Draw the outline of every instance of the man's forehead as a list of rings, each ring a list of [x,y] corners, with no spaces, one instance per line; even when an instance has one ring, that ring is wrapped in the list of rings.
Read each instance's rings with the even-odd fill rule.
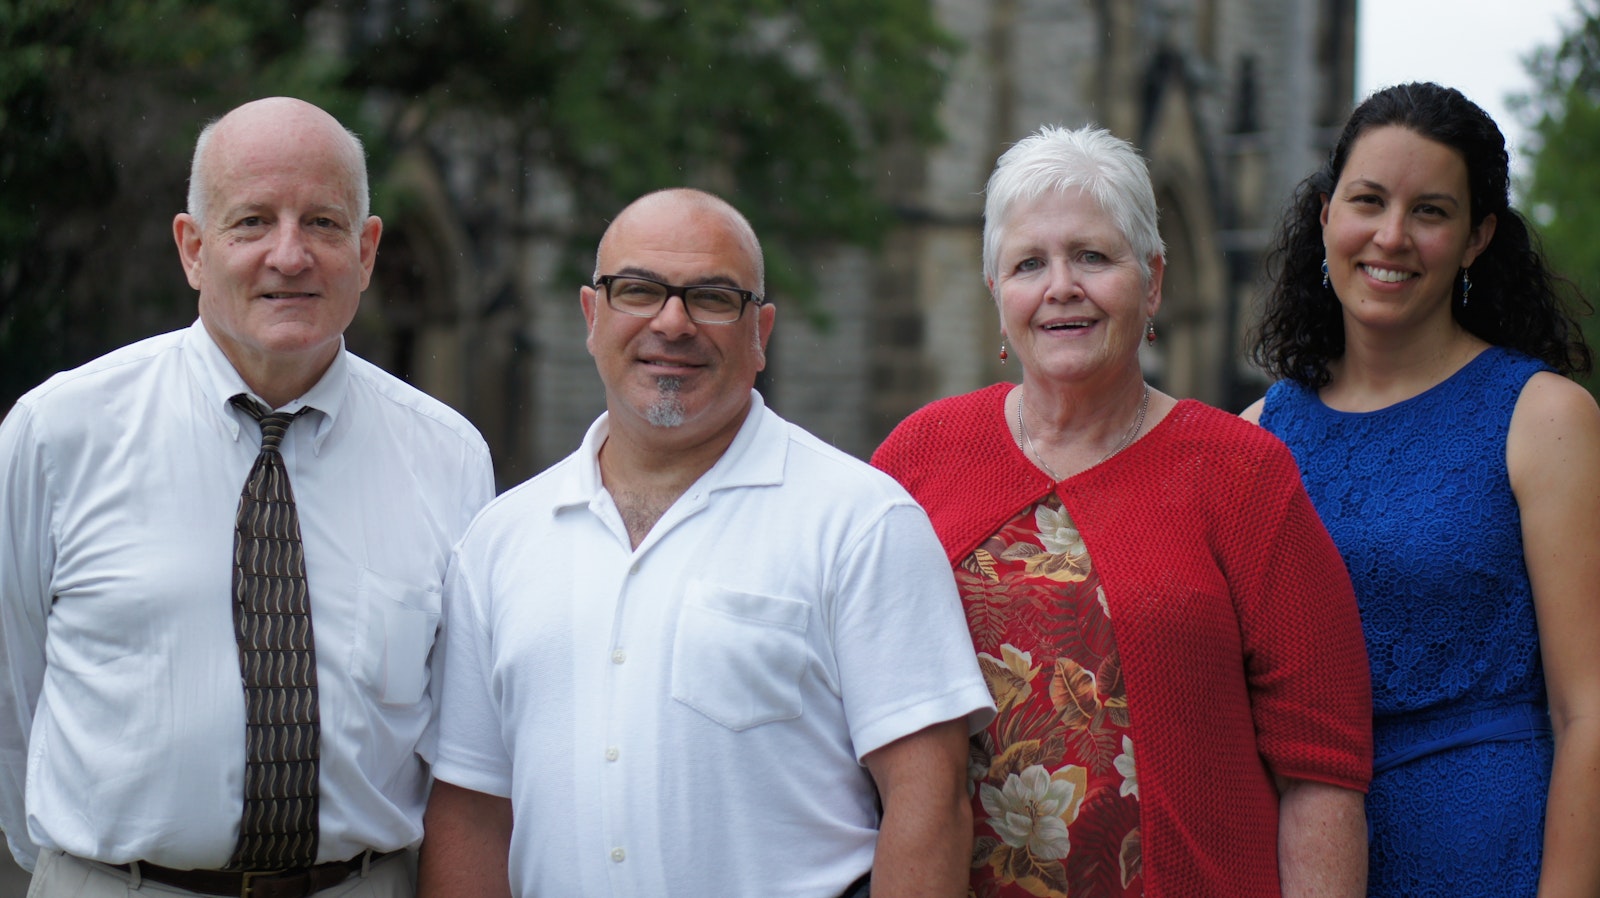
[[[251,193],[275,181],[300,182],[320,186],[327,195],[316,199],[326,204],[359,206],[358,192],[364,166],[361,151],[354,138],[323,110],[298,100],[275,98],[248,104],[229,113],[216,123],[214,132],[203,147],[201,159],[212,191],[234,186]],[[246,197],[237,196],[232,199],[242,202]]]
[[[599,260],[603,273],[625,273],[660,279],[693,275],[702,278],[736,280],[754,276],[754,265],[750,249],[738,230],[718,216],[694,216],[675,219],[618,220],[600,247]]]
[[[225,150],[212,157],[208,184],[211,205],[218,210],[235,211],[246,209],[257,211],[280,208],[288,204],[307,214],[320,212],[349,218],[360,208],[358,176],[336,152],[316,152],[310,147],[299,145],[275,156],[267,153],[229,154]]]

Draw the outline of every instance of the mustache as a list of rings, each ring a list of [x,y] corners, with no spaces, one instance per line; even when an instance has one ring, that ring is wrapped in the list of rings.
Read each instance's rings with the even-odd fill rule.
[[[648,360],[657,360],[690,365],[708,365],[712,356],[693,342],[676,343],[655,339],[639,345],[636,349],[636,357]]]

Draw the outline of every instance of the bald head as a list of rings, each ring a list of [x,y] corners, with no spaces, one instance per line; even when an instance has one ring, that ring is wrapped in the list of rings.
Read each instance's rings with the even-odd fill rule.
[[[748,288],[761,295],[765,295],[764,280],[764,259],[759,240],[746,218],[728,202],[711,193],[691,188],[669,188],[644,195],[624,208],[608,226],[597,249],[595,279],[600,276],[601,259],[605,257],[616,234],[624,230],[629,219],[647,213],[658,212],[665,215],[691,216],[712,215],[722,218],[743,244],[757,282]]]
[[[364,149],[359,138],[321,108],[296,98],[274,97],[246,103],[207,125],[197,138],[191,169],[187,211],[201,227],[205,227],[213,194],[212,185],[227,177],[227,172],[220,170],[232,159],[257,153],[271,153],[319,141],[340,158],[348,173],[355,222],[365,220],[369,213],[369,189]]]

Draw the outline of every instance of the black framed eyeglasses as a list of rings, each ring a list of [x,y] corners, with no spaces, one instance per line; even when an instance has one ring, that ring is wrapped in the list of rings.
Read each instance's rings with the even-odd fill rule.
[[[602,275],[595,280],[594,288],[605,290],[608,305],[615,311],[635,317],[651,318],[658,314],[672,296],[681,297],[689,318],[696,323],[718,325],[732,324],[741,318],[745,306],[751,303],[761,307],[767,300],[751,291],[725,285],[672,285],[648,278],[624,275]]]

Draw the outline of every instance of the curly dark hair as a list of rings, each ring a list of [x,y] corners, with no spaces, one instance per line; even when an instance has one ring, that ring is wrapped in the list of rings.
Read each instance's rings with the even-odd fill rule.
[[[1343,355],[1345,338],[1340,304],[1332,290],[1324,286],[1321,265],[1325,256],[1320,220],[1323,198],[1332,194],[1355,142],[1368,130],[1395,124],[1456,150],[1465,158],[1468,174],[1471,226],[1476,227],[1491,213],[1498,219],[1492,240],[1471,266],[1471,302],[1451,302],[1452,315],[1459,325],[1482,340],[1538,358],[1565,375],[1588,374],[1593,359],[1579,326],[1576,311],[1592,309],[1573,283],[1550,270],[1536,234],[1509,201],[1509,162],[1503,135],[1491,117],[1457,90],[1432,83],[1409,83],[1386,88],[1372,94],[1353,111],[1326,163],[1299,185],[1280,225],[1266,267],[1272,286],[1265,299],[1250,354],[1251,360],[1270,374],[1317,388],[1329,383],[1329,364]],[[1461,293],[1458,280],[1452,299]]]

